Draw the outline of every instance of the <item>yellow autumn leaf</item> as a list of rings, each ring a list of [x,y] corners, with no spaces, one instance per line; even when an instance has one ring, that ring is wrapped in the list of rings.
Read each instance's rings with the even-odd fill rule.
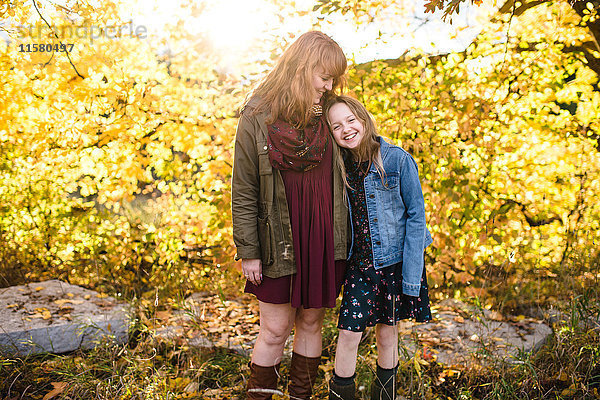
[[[572,384],[570,387],[565,389],[561,391],[561,396],[566,398],[574,396],[577,392],[578,390],[576,384]]]
[[[415,356],[413,359],[413,364],[415,371],[420,378],[421,375],[421,365],[419,361]]]
[[[562,371],[556,376],[556,380],[557,379],[564,382],[569,380],[570,378],[568,374],[564,371]]]
[[[63,393],[66,388],[67,388],[68,384],[67,382],[52,382],[53,389],[45,395],[44,396],[42,400],[49,400],[53,399]]]

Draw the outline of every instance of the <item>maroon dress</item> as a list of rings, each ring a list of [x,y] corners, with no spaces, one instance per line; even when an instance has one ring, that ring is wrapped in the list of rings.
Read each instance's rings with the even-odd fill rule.
[[[258,286],[246,281],[245,292],[255,294],[260,301],[277,304],[291,303],[292,307],[316,308],[335,307],[336,300],[340,292],[345,270],[345,260],[334,260],[333,212],[333,175],[332,139],[330,138],[322,161],[315,167],[306,171],[281,170],[286,193],[291,225],[294,251],[297,273],[279,278],[270,278],[263,275],[263,282]]]

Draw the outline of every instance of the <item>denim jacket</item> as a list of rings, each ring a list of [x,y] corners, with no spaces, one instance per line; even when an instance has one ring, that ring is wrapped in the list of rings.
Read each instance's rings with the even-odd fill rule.
[[[364,179],[364,186],[372,246],[374,268],[379,269],[400,263],[402,267],[402,288],[404,295],[419,296],[424,262],[424,249],[432,243],[432,237],[426,226],[424,200],[418,174],[418,167],[412,156],[400,147],[388,143],[378,136],[385,175],[385,187],[374,164]],[[352,243],[348,260],[352,252]]]

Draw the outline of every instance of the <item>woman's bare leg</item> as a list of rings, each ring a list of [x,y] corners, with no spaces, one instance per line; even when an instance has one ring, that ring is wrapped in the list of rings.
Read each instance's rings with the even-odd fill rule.
[[[275,304],[259,301],[260,317],[260,330],[253,350],[252,359],[252,363],[262,366],[271,366],[279,363],[281,360],[285,343],[291,332],[294,322],[296,311],[289,303],[285,304]]]
[[[314,309],[310,309],[298,308],[296,312],[295,319],[294,352],[306,357],[320,357],[322,348],[322,327],[325,310],[324,308]]]

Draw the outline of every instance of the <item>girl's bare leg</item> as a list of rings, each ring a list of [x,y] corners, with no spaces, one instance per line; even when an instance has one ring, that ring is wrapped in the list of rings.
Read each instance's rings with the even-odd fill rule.
[[[378,352],[378,364],[381,368],[390,369],[395,367],[398,363],[398,326],[396,325],[391,326],[383,324],[377,324],[376,329],[376,340]]]
[[[337,345],[335,359],[335,372],[338,377],[350,377],[354,375],[356,369],[357,355],[358,347],[362,336],[362,332],[354,332],[340,329]]]

